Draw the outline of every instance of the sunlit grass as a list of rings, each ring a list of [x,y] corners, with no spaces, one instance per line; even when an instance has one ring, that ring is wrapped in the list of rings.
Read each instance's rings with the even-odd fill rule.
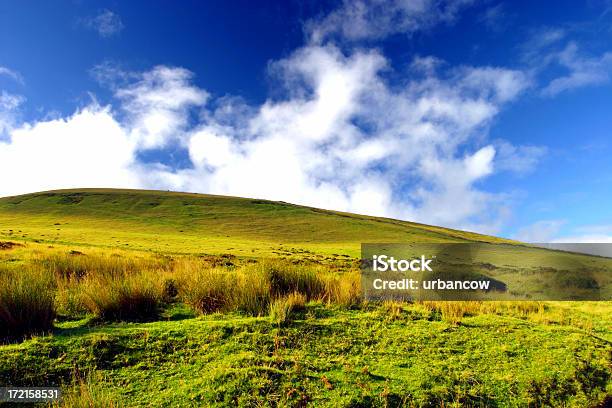
[[[100,190],[0,199],[0,240],[23,244],[0,249],[0,304],[19,318],[8,326],[0,310],[0,329],[12,339],[0,346],[0,383],[16,385],[57,384],[63,387],[67,407],[126,406],[304,406],[397,406],[403,401],[409,406],[598,406],[612,391],[610,378],[611,302],[364,302],[357,259],[360,242],[443,242],[469,239],[502,242],[496,238],[399,221],[330,212],[268,201],[169,193]],[[506,253],[493,246],[486,255],[493,265],[507,265]],[[515,278],[514,270],[499,269],[503,282]],[[74,375],[75,367],[92,372],[91,376]],[[524,260],[536,265],[537,257]]]
[[[13,339],[23,336],[46,333],[52,329],[55,315],[54,292],[54,283],[51,275],[45,269],[33,267],[21,267],[14,269],[0,269],[0,339],[4,338]]]

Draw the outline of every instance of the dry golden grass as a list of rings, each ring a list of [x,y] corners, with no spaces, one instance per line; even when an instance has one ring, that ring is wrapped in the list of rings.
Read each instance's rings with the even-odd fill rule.
[[[319,299],[326,296],[326,285],[319,272],[319,268],[300,266],[278,261],[265,261],[261,263],[244,265],[233,269],[221,268],[207,268],[194,261],[183,260],[174,271],[178,284],[179,297],[187,304],[192,306],[196,311],[203,314],[224,311],[239,311],[251,315],[267,315],[270,304],[275,300],[294,293],[300,294],[307,300]]]
[[[339,272],[322,265],[270,259],[251,261],[210,256],[203,257],[185,256],[166,257],[134,251],[107,250],[91,248],[76,251],[65,248],[49,248],[38,246],[34,250],[20,247],[13,250],[28,254],[22,260],[0,274],[0,336],[26,335],[50,330],[56,313],[63,317],[72,318],[91,315],[105,321],[144,321],[157,319],[167,303],[183,302],[201,314],[221,312],[239,312],[253,316],[275,315],[275,320],[283,321],[283,311],[291,297],[303,297],[304,302],[317,301],[343,308],[360,307],[363,303],[360,271],[352,269],[347,272]],[[569,323],[590,331],[589,319],[581,320],[571,313],[572,322],[562,307],[549,309],[544,302],[417,301],[412,307],[433,314],[452,324],[458,324],[466,317],[482,314],[509,315],[542,323]],[[382,308],[392,319],[401,317],[406,303],[388,302]]]
[[[454,324],[460,323],[463,317],[484,314],[511,315],[517,317],[524,318],[538,316],[543,316],[545,305],[543,302],[528,301],[423,301],[417,303],[430,312],[439,312],[444,320]]]
[[[361,276],[359,270],[352,270],[342,274],[324,274],[323,278],[325,282],[325,293],[323,299],[329,303],[349,308],[357,306],[362,303],[363,299],[361,287]]]
[[[77,251],[63,252],[55,251],[38,252],[30,262],[46,271],[53,278],[57,291],[55,302],[59,315],[76,316],[89,313],[100,319],[110,321],[133,321],[152,320],[157,316],[165,296],[162,276],[168,272],[171,264],[167,258],[126,256],[117,252],[107,253],[96,251],[90,251],[86,254]]]
[[[54,291],[53,281],[48,273],[44,269],[33,267],[20,267],[12,270],[6,269],[0,269],[0,338],[13,338],[47,332],[52,328],[55,316]]]
[[[235,299],[234,296],[239,294],[235,291],[237,281],[236,274],[231,273],[219,268],[203,269],[179,269],[177,278],[179,283],[179,295],[184,302],[189,305],[198,312],[204,314],[230,310]]]
[[[148,271],[137,272],[111,276],[101,275],[88,275],[81,281],[79,286],[81,293],[82,304],[96,317],[106,321],[142,321],[153,320],[159,316],[163,299],[163,286],[157,275]]]
[[[270,305],[269,315],[274,323],[280,326],[285,324],[291,319],[293,314],[297,312],[303,312],[305,309],[306,301],[306,297],[303,293],[295,292],[274,300]]]
[[[38,265],[53,273],[57,278],[81,278],[90,274],[109,276],[123,276],[130,273],[138,272],[143,270],[164,269],[168,269],[171,265],[169,259],[164,257],[142,256],[138,256],[133,253],[126,254],[116,251],[108,252],[97,250],[91,250],[84,253],[79,251],[71,250],[67,252],[54,250],[54,251],[37,252],[31,261],[33,264]]]

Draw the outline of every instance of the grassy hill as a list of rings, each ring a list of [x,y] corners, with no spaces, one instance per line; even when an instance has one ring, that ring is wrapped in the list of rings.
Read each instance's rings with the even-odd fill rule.
[[[520,258],[532,278],[541,273],[543,249],[519,247],[514,242],[478,234],[389,219],[336,212],[265,200],[151,191],[86,189],[44,192],[0,199],[0,386],[63,386],[65,407],[229,406],[428,407],[604,407],[612,401],[612,302],[405,302],[367,303],[360,297],[359,274],[354,265],[362,242],[480,242],[502,244],[484,252],[483,267],[509,283],[519,275],[509,268],[492,268]],[[567,253],[561,263],[586,261],[604,267],[611,261]],[[26,336],[5,336],[22,327]]]
[[[179,253],[230,253],[246,256],[270,255],[286,246],[329,254],[333,253],[358,256],[361,242],[422,242],[469,241],[508,242],[499,238],[403,221],[324,210],[281,202],[222,196],[138,190],[83,189],[44,192],[0,199],[0,237],[33,241],[77,244]]]

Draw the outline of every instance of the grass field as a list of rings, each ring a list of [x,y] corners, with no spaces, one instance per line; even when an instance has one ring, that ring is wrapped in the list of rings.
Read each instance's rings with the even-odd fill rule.
[[[359,257],[360,242],[436,242],[470,240],[503,241],[497,238],[401,221],[335,212],[271,201],[195,194],[186,194],[133,190],[66,190],[0,199],[0,237],[32,241],[97,246],[111,248],[116,247],[177,254],[228,253],[244,256],[267,256],[299,251],[302,256],[308,250],[322,255],[340,254]]]
[[[360,296],[357,267],[361,242],[486,242],[513,245],[517,243],[492,237],[407,222],[334,212],[263,200],[148,191],[108,190],[72,190],[41,193],[0,199],[0,325],[0,385],[62,386],[65,394],[63,406],[328,406],[332,407],[407,406],[446,407],[477,406],[511,407],[522,406],[602,407],[611,402],[612,302],[465,302],[367,303]]]

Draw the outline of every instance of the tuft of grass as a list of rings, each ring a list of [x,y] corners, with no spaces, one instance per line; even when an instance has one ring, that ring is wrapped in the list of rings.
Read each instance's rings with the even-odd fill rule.
[[[266,275],[259,273],[249,273],[249,270],[243,268],[236,272],[236,289],[232,298],[232,303],[233,309],[247,314],[257,316],[265,314],[272,299],[271,287]]]
[[[511,315],[523,318],[532,318],[545,319],[544,314],[545,307],[543,302],[527,301],[424,301],[419,303],[428,311],[436,315],[440,315],[442,319],[452,324],[459,324],[464,317],[484,314]]]
[[[64,389],[62,393],[61,400],[53,402],[49,407],[58,408],[120,408],[122,405],[114,400],[111,393],[101,387],[99,379],[94,379],[92,373],[84,378],[75,378],[71,386]]]
[[[52,329],[55,317],[54,294],[53,280],[44,270],[39,268],[24,267],[16,270],[0,269],[0,338],[13,339],[47,332]]]
[[[48,253],[40,253],[32,260],[33,264],[47,270],[49,275],[53,276],[57,287],[56,306],[60,316],[81,317],[89,313],[103,321],[149,321],[158,317],[163,303],[172,301],[176,294],[176,289],[171,281],[164,278],[171,266],[168,258],[127,256],[114,252],[108,253],[89,251],[87,255],[78,251],[64,252],[52,251]]]
[[[264,274],[254,270],[242,268],[235,270],[215,267],[209,268],[203,265],[182,263],[181,269],[176,270],[179,292],[179,296],[183,302],[189,305],[199,313],[206,314],[218,312],[239,311],[251,315],[261,315],[266,313],[271,298],[269,282]]]
[[[70,317],[74,318],[83,317],[89,312],[89,310],[83,301],[83,294],[81,280],[74,277],[56,277],[56,285],[57,289],[55,298],[55,302],[57,313],[60,318],[66,317]]]
[[[280,326],[287,324],[291,319],[293,314],[297,312],[302,312],[305,310],[306,296],[298,292],[294,292],[286,296],[276,299],[270,304],[269,315],[272,321],[276,324]]]
[[[145,271],[131,274],[126,273],[121,276],[90,275],[84,278],[78,287],[81,293],[83,305],[98,318],[105,321],[148,321],[156,319],[159,315],[164,296],[163,287],[155,273]]]
[[[231,269],[215,267],[211,268],[196,262],[182,262],[180,267],[175,271],[179,285],[179,297],[198,312],[204,314],[219,312],[237,311],[256,316],[267,314],[271,303],[278,299],[284,298],[289,295],[300,294],[306,300],[322,299],[329,296],[326,291],[327,287],[319,269],[312,267],[300,265],[294,265],[288,262],[267,260],[257,264],[247,264],[240,267]]]
[[[359,271],[353,270],[336,276],[329,274],[324,277],[325,281],[325,299],[330,303],[336,304],[343,307],[352,308],[359,306],[363,301],[361,286],[361,276]]]
[[[425,301],[421,303],[426,309],[435,314],[441,314],[442,319],[452,324],[459,324],[461,320],[464,316],[476,315],[480,311],[481,303],[483,302],[473,301]]]
[[[133,256],[126,257],[116,253],[109,254],[96,252],[87,254],[77,251],[72,250],[68,252],[58,252],[44,253],[33,259],[34,264],[37,264],[50,271],[59,278],[81,278],[88,274],[92,274],[110,276],[120,276],[126,273],[132,273],[144,270],[163,269],[169,267],[169,261],[165,258],[141,258]]]
[[[399,319],[403,311],[404,303],[399,301],[387,300],[382,303],[382,309],[386,316],[387,320],[395,320]]]
[[[235,276],[220,268],[200,268],[184,267],[177,271],[180,284],[180,295],[183,301],[194,309],[199,313],[204,314],[230,310],[233,290],[236,286],[236,281]]]
[[[254,273],[264,273],[268,279],[271,293],[273,297],[278,297],[298,292],[305,295],[308,300],[323,298],[325,294],[325,282],[321,277],[319,271],[314,267],[306,265],[295,265],[291,263],[277,260],[267,260],[259,264],[250,266],[255,268]]]

